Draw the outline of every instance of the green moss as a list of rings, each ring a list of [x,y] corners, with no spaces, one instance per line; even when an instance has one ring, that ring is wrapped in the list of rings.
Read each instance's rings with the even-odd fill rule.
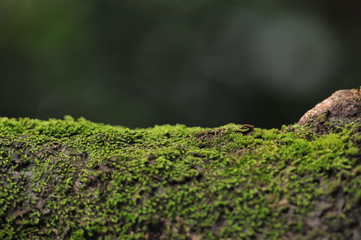
[[[342,197],[349,212],[360,202],[361,171],[358,164],[359,152],[358,143],[360,139],[356,132],[357,125],[350,125],[321,136],[305,126],[284,126],[280,129],[261,129],[248,125],[229,124],[221,127],[209,129],[196,127],[190,128],[183,125],[167,125],[144,129],[136,129],[92,123],[82,118],[76,120],[68,116],[62,120],[52,119],[45,121],[25,118],[21,119],[0,118],[0,182],[3,189],[0,193],[0,239],[28,239],[32,237],[38,239],[156,239],[278,239],[290,236],[320,236],[324,233],[307,225],[310,214],[323,202]],[[325,214],[324,225],[333,226],[339,223],[336,216]]]

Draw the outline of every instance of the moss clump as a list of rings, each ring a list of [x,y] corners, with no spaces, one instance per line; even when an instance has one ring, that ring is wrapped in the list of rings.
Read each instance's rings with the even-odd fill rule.
[[[0,239],[118,239],[313,239],[330,237],[330,230],[334,239],[344,239],[357,234],[361,197],[360,188],[361,182],[358,125],[352,124],[342,127],[334,127],[333,131],[320,136],[305,125],[284,126],[280,129],[261,129],[248,125],[231,124],[217,128],[209,129],[179,125],[171,126],[167,125],[146,129],[136,129],[92,123],[82,118],[76,120],[70,117],[60,120],[52,119],[48,121],[0,118],[0,217]]]

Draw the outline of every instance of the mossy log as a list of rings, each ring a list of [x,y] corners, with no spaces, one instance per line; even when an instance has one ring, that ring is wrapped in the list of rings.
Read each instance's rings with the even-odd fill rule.
[[[135,129],[93,123],[82,118],[74,119],[68,116],[61,120],[51,119],[47,121],[24,118],[18,119],[0,118],[0,239],[195,239],[361,239],[361,135],[361,126],[359,118],[347,119],[322,117],[323,111],[301,124],[288,125],[278,129],[263,129],[247,125],[230,124],[215,128],[207,128],[164,125],[146,129]]]

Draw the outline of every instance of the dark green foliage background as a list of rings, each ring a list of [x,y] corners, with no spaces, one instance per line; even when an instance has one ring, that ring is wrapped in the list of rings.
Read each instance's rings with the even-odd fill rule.
[[[144,0],[126,1],[95,0],[61,1],[34,0],[30,1],[1,0],[0,5],[0,79],[2,91],[0,95],[0,116],[41,118],[62,117],[67,114],[79,117],[83,116],[94,121],[116,124],[132,127],[145,127],[164,123],[209,126],[219,126],[230,122],[251,123],[261,127],[275,127],[294,122],[308,109],[337,89],[358,87],[360,76],[359,66],[360,48],[360,4],[356,1],[289,1],[279,0],[266,3],[262,1],[205,0],[183,1]]]

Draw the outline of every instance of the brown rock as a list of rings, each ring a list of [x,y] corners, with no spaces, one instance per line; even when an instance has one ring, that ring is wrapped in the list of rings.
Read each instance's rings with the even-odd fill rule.
[[[352,120],[361,117],[361,91],[358,89],[351,89],[349,90],[339,90],[332,94],[331,96],[319,103],[314,107],[303,115],[298,122],[298,124],[304,124],[308,123],[325,121],[330,120]]]

